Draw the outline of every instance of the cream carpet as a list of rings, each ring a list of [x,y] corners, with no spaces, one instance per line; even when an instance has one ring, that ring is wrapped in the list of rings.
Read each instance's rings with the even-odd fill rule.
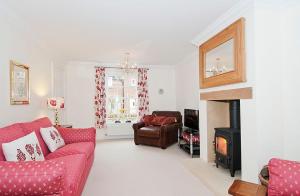
[[[205,187],[203,183],[189,171],[183,165],[184,160],[191,159],[188,155],[181,151],[176,144],[164,150],[158,148],[140,145],[138,146],[134,145],[133,140],[113,140],[97,143],[95,161],[85,187],[83,194],[83,196],[168,196],[209,196],[214,194]]]
[[[236,171],[235,176],[236,177],[231,177],[228,169],[224,169],[220,166],[219,168],[216,168],[215,164],[211,163],[207,163],[203,161],[200,159],[187,159],[183,161],[184,166],[204,184],[210,190],[216,195],[219,196],[223,196],[228,195],[227,193],[229,188],[235,179],[241,179],[241,175],[240,171]]]

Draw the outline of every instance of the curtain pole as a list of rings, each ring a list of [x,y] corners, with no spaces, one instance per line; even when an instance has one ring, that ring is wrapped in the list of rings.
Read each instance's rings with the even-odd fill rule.
[[[131,69],[135,70],[136,69],[140,69],[138,68],[126,68],[118,67],[114,67],[100,66],[94,66],[94,68],[100,68],[100,67],[114,69]],[[145,68],[143,69],[149,70],[149,68]],[[141,66],[141,68],[142,68],[142,67]]]

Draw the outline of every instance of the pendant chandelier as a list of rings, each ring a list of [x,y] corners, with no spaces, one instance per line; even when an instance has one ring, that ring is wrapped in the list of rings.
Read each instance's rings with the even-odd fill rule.
[[[136,69],[137,68],[137,64],[136,63],[132,64],[129,62],[129,58],[130,54],[129,52],[126,52],[125,55],[123,62],[121,64],[122,69],[124,69],[124,71],[128,72],[132,70],[132,69]]]

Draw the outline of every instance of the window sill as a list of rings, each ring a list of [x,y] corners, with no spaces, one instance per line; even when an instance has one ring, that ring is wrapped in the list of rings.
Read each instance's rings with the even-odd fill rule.
[[[127,122],[115,123],[107,123],[107,126],[112,127],[118,126],[131,125],[137,122],[135,122],[134,120],[134,122],[130,122],[126,123]]]

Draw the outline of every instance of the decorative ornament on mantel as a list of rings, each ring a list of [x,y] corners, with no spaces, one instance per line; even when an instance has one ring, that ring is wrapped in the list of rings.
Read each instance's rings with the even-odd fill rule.
[[[55,125],[59,125],[59,110],[64,109],[64,98],[62,97],[55,97],[51,98],[48,98],[47,102],[48,108],[54,110],[55,114]]]
[[[129,72],[133,69],[136,69],[137,68],[137,64],[136,63],[132,64],[129,62],[129,59],[130,53],[128,52],[125,53],[125,57],[123,61],[122,63],[121,61],[121,66],[123,70],[124,68],[124,71],[128,73]]]

